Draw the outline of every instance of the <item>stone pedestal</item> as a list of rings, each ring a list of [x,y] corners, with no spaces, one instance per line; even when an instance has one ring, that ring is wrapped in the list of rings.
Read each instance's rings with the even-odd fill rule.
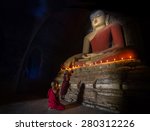
[[[150,84],[149,80],[150,76],[150,70],[148,67],[141,65],[143,64],[139,61],[141,60],[132,59],[128,59],[130,60],[125,60],[114,62],[110,62],[94,65],[93,65],[86,67],[80,67],[76,69],[73,70],[70,81],[70,87],[65,97],[66,101],[71,102],[76,102],[76,101],[80,102],[84,105],[89,107],[112,111],[116,113],[123,112],[128,112],[129,108],[134,108],[134,104],[138,103],[139,102],[144,102],[148,101],[150,92]]]

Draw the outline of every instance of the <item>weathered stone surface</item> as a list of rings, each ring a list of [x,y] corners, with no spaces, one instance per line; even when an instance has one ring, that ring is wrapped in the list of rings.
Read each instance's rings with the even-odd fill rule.
[[[74,84],[72,83],[70,84],[71,90],[76,89],[78,89],[78,83]]]
[[[89,99],[89,100],[94,102],[95,100],[96,102],[96,92],[92,90],[86,89],[84,91],[83,98],[85,99]]]
[[[85,88],[88,88],[93,89],[93,83],[87,83],[86,85],[85,83]]]
[[[65,100],[69,102],[76,102],[77,98],[77,95],[72,93],[67,93],[65,97]]]
[[[123,91],[119,90],[105,90],[101,89],[103,90],[98,90],[97,93],[98,95],[111,96],[118,97],[122,97],[123,95]]]
[[[105,89],[109,90],[110,89],[119,89],[117,90],[121,89],[121,86],[119,82],[118,83],[114,83],[108,84],[110,83],[104,84],[96,84],[95,88],[102,90]]]
[[[83,105],[91,108],[95,108],[95,105],[92,103],[86,103],[84,100]]]
[[[98,105],[103,104],[107,106],[112,105],[116,105],[120,103],[121,103],[122,99],[122,97],[118,97],[114,95],[112,96],[113,95],[109,95],[111,96],[103,94],[98,94],[97,97],[97,103]]]

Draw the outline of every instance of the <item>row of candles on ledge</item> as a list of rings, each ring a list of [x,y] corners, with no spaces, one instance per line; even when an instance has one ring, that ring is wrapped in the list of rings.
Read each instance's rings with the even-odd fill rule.
[[[136,59],[131,56],[127,57],[129,58],[123,58],[123,57],[119,59],[114,58],[114,59],[110,61],[109,60],[101,61],[103,60],[100,61],[88,63],[81,64],[79,65],[75,65],[71,67],[69,67],[61,68],[62,72],[64,70],[74,70],[80,68],[95,66],[103,64],[112,64],[118,62],[124,62],[130,60],[134,60]]]

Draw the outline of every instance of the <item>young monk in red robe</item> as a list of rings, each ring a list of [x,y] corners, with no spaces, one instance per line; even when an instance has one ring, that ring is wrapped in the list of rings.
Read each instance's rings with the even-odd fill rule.
[[[61,99],[65,99],[65,96],[67,92],[70,85],[69,80],[70,82],[70,72],[69,71],[65,71],[62,84],[61,89]]]
[[[56,81],[55,81],[51,83],[51,87],[48,92],[48,109],[65,110],[63,109],[65,109],[64,105],[60,103],[59,98],[59,83]]]

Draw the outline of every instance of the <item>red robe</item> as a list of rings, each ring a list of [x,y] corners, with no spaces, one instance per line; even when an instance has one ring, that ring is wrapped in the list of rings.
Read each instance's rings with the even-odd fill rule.
[[[92,51],[93,52],[100,52],[105,50],[111,47],[112,46],[119,46],[123,47],[124,45],[124,41],[122,32],[121,25],[117,23],[112,23],[114,24],[111,24],[107,26],[103,29],[99,31],[91,41]]]
[[[48,92],[48,107],[52,109],[60,110],[64,110],[66,108],[60,103],[59,98],[59,96],[58,98],[54,92],[53,91],[51,87]]]
[[[66,94],[69,87],[70,86],[69,79],[67,80],[66,76],[67,77],[69,77],[65,75],[64,78],[61,89],[61,96],[67,95]]]

